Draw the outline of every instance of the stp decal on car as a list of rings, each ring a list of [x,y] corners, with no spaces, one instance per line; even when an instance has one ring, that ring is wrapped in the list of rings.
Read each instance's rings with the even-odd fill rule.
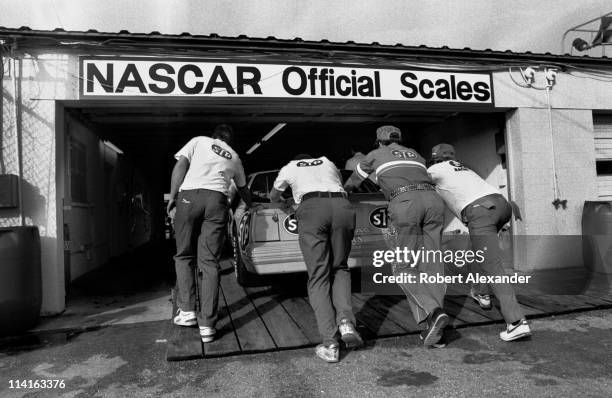
[[[383,228],[387,228],[388,222],[388,212],[387,207],[378,207],[371,212],[369,216],[369,220],[371,225],[375,227],[383,229]]]
[[[242,215],[239,225],[239,239],[240,247],[243,249],[248,245],[250,237],[250,221],[251,213],[247,211]]]
[[[214,153],[218,155],[227,159],[232,159],[232,156],[230,152],[215,144],[212,144],[212,149]]]
[[[285,218],[283,222],[283,226],[286,231],[292,234],[298,234],[298,224],[297,219],[294,212],[286,217]]]

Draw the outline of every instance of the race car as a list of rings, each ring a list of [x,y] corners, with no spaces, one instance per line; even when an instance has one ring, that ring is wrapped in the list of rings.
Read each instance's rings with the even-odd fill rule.
[[[289,207],[278,203],[271,203],[268,195],[278,174],[278,170],[256,172],[248,176],[247,181],[252,197],[253,207],[247,211],[242,200],[234,199],[234,208],[228,229],[233,251],[235,273],[238,283],[245,286],[261,283],[260,277],[275,274],[305,272],[306,268],[298,241],[298,224],[295,214],[296,206]],[[369,180],[364,180],[358,191],[349,194],[349,198],[356,211],[356,225],[352,248],[348,261],[349,268],[368,266],[372,266],[372,255],[375,250],[388,250],[384,237],[387,227],[387,210],[388,202],[376,184]],[[442,249],[460,250],[468,248],[469,241],[466,227],[446,209],[446,221],[442,239]],[[341,170],[343,181],[347,180],[353,172],[349,170]],[[284,199],[293,197],[289,187],[283,194]]]
[[[244,202],[240,201],[234,212],[229,229],[233,248],[236,277],[241,286],[249,286],[258,276],[265,275],[307,271],[298,242],[298,224],[295,214],[296,206],[289,207],[278,203],[270,203],[268,195],[278,174],[278,170],[259,172],[249,175],[247,184],[252,194],[253,207],[245,211]],[[355,233],[348,263],[348,267],[358,267],[371,264],[373,251],[387,247],[382,235],[387,225],[387,202],[376,184],[366,180],[357,192],[349,195],[349,199],[355,207],[357,218]],[[341,173],[344,180],[348,179],[352,172],[348,170],[342,170]],[[292,196],[290,188],[282,195],[287,198]]]

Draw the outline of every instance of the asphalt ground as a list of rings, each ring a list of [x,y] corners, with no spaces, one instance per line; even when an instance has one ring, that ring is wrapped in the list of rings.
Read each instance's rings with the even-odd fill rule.
[[[519,342],[507,343],[499,339],[500,324],[451,330],[448,334],[449,346],[443,349],[426,349],[421,346],[416,335],[369,341],[363,349],[343,353],[340,363],[328,364],[316,358],[312,348],[220,358],[173,362],[165,361],[165,339],[171,326],[169,320],[109,326],[82,332],[42,333],[0,340],[0,397],[267,397],[455,397],[494,396],[530,397],[612,397],[612,310],[601,310],[532,320],[533,338]],[[10,388],[11,380],[50,380],[64,380],[65,388],[47,389]]]

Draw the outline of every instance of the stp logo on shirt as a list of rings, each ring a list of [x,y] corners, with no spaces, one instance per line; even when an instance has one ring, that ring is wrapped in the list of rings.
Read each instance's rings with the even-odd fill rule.
[[[369,218],[370,223],[375,227],[383,229],[387,228],[388,222],[388,211],[387,207],[378,207],[371,212]]]
[[[294,212],[285,218],[283,222],[283,225],[286,231],[292,234],[298,234],[298,224],[297,219]]]
[[[408,151],[392,150],[391,153],[394,157],[401,159],[412,159],[417,157],[417,155],[415,153]]]
[[[317,159],[310,162],[306,161],[300,161],[296,164],[298,168],[299,167],[302,167],[317,166],[322,164],[323,162],[322,160],[318,159]]]
[[[230,152],[215,144],[212,144],[212,149],[214,153],[218,155],[227,159],[232,159],[232,156]]]

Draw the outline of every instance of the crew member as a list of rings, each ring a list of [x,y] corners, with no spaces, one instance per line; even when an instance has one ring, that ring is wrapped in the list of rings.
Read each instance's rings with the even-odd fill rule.
[[[308,271],[308,289],[309,300],[315,314],[322,341],[315,349],[317,356],[328,362],[337,362],[339,358],[339,343],[337,339],[338,330],[347,347],[358,347],[364,343],[355,328],[355,317],[352,311],[351,298],[351,277],[347,263],[356,222],[356,214],[343,187],[340,173],[333,163],[325,157],[314,158],[309,155],[301,154],[281,169],[270,193],[270,199],[274,202],[283,201],[282,194],[288,186],[292,188],[294,202],[299,205],[296,212],[300,248]]]
[[[228,218],[228,188],[231,179],[235,182],[238,193],[250,208],[251,201],[242,164],[236,152],[229,146],[232,136],[232,128],[228,125],[219,125],[215,129],[211,137],[201,136],[191,139],[175,156],[177,161],[172,172],[170,198],[167,208],[168,214],[176,205],[175,226],[177,252],[175,256],[177,299],[177,313],[173,320],[176,325],[187,326],[199,325],[202,342],[211,342],[214,338],[218,307],[219,259],[226,234]],[[196,318],[194,267],[196,256],[198,269],[201,274],[200,293],[200,312]]]
[[[442,143],[432,148],[432,159],[434,163],[428,170],[437,190],[453,213],[467,225],[473,250],[483,252],[484,260],[481,266],[484,272],[490,275],[505,275],[500,252],[497,232],[511,219],[512,209],[508,202],[495,187],[490,185],[473,171],[456,160],[454,148],[450,145]],[[502,314],[507,324],[507,328],[500,333],[500,338],[505,341],[512,341],[530,335],[530,328],[517,301],[513,287],[509,284],[491,284],[490,287],[500,302]]]
[[[345,170],[355,171],[358,164],[366,157],[362,152],[352,146],[350,150],[351,152],[351,156],[345,163]],[[375,175],[373,174],[368,177],[376,185]]]
[[[376,131],[378,148],[372,151],[357,165],[357,169],[345,184],[346,191],[352,191],[371,175],[375,174],[378,184],[388,200],[389,232],[387,239],[390,248],[405,247],[409,250],[423,250],[439,251],[441,247],[441,234],[444,222],[444,203],[435,191],[427,172],[424,159],[414,150],[401,145],[401,132],[396,126],[381,126]],[[444,344],[440,342],[445,327],[450,319],[442,310],[446,286],[442,283],[406,283],[400,285],[407,297],[413,316],[417,322],[424,325],[421,335],[424,345],[439,347]],[[422,261],[418,264],[392,263],[393,273],[398,276],[404,273],[415,274],[417,282],[421,273],[432,275],[444,275],[444,265],[436,254],[433,261],[428,262]]]

